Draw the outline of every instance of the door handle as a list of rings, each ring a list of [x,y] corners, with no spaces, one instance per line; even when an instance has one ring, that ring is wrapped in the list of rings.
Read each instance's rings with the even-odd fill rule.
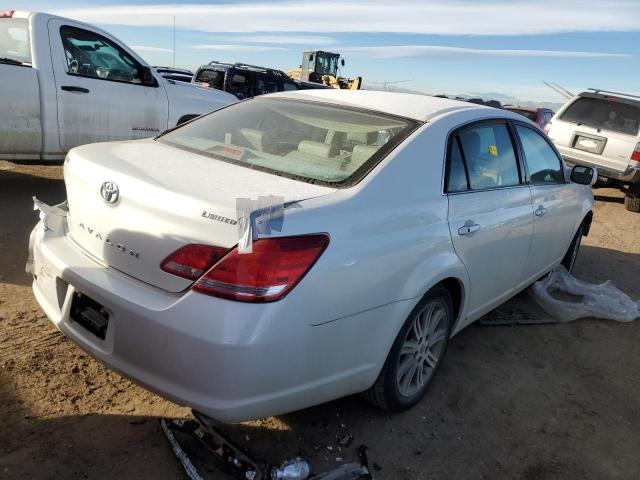
[[[75,86],[61,86],[61,90],[76,93],[90,93],[89,89],[81,87]]]
[[[480,230],[481,226],[477,224],[472,221],[467,221],[463,226],[458,229],[458,234],[462,236],[463,235],[470,235]]]
[[[535,215],[540,217],[545,215],[547,211],[548,210],[541,205],[534,211]]]

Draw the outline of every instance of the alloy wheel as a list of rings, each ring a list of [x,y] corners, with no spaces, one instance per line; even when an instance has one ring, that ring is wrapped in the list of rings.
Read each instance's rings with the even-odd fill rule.
[[[446,345],[446,336],[449,322],[446,305],[437,299],[424,305],[422,309],[414,314],[411,326],[408,330],[400,350],[397,369],[396,380],[399,393],[405,397],[411,397],[417,394],[428,384],[443,353]]]

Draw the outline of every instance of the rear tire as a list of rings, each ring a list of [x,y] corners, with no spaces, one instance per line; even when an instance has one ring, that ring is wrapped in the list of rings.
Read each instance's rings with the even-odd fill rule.
[[[453,303],[451,295],[444,286],[438,285],[429,291],[414,308],[401,329],[394,343],[376,382],[364,395],[371,403],[388,412],[399,412],[412,407],[422,399],[435,376],[446,351],[453,322]]]
[[[572,272],[580,249],[584,228],[584,222],[579,227],[572,241],[566,254],[561,263],[567,270],[567,271]]]
[[[640,195],[628,193],[625,195],[624,204],[626,209],[632,212],[636,213],[640,213]]]

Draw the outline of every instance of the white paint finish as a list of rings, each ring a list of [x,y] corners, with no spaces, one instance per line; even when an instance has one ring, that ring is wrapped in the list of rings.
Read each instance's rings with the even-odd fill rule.
[[[38,154],[42,147],[42,128],[40,114],[40,106],[37,74],[36,70],[30,67],[5,64],[0,64],[1,91],[0,98],[0,154]]]
[[[308,100],[348,105],[406,117],[424,122],[439,112],[458,110],[476,110],[493,111],[490,107],[481,106],[466,102],[423,95],[366,90],[313,89],[289,92],[279,92],[270,95],[277,97],[291,97]]]
[[[185,243],[200,243],[231,247],[238,242],[238,226],[202,217],[204,211],[236,221],[236,198],[243,197],[256,199],[262,195],[280,195],[288,202],[332,193],[334,189],[299,182],[179,150],[151,140],[87,145],[70,151],[64,170],[68,197],[72,212],[69,228],[74,240],[100,261],[151,284],[175,292],[183,290],[191,283],[184,279],[164,272],[158,268],[163,259]],[[102,183],[107,181],[115,182],[119,186],[120,198],[116,205],[105,203],[100,194]],[[181,162],[176,162],[176,155],[183,157]],[[118,249],[116,245],[121,245],[127,250]],[[138,253],[138,257],[131,255],[131,251]]]
[[[155,75],[158,80],[162,82],[167,93],[168,101],[168,115],[167,128],[175,127],[180,119],[184,116],[189,115],[198,115],[213,111],[238,101],[237,97],[229,93],[204,87],[198,85],[182,82],[168,80],[159,75]],[[212,91],[215,95],[211,95]]]
[[[167,129],[167,99],[165,90],[160,84],[155,87],[85,77],[68,73],[60,32],[60,28],[65,25],[83,29],[81,24],[67,20],[51,19],[48,24],[58,101],[58,125],[61,150],[68,151],[74,147],[90,143],[151,137]],[[80,93],[65,91],[61,88],[69,86],[87,89],[89,93]],[[110,41],[116,41],[105,35]]]
[[[544,209],[544,215],[534,215],[534,233],[531,253],[527,265],[527,275],[538,275],[546,270],[550,264],[557,264],[562,260],[577,229],[579,224],[576,220],[576,212],[581,210],[582,202],[588,187],[576,184],[563,185],[534,185],[530,186],[534,212]]]
[[[142,138],[153,136],[167,128],[175,126],[179,118],[185,115],[200,115],[238,101],[235,97],[227,93],[185,84],[180,86],[153,73],[160,86],[156,88],[68,75],[59,33],[60,25],[71,25],[97,33],[115,42],[142,65],[147,65],[135,52],[109,33],[90,25],[43,13],[17,12],[13,16],[28,19],[32,52],[32,78],[20,78],[26,81],[12,83],[9,89],[12,93],[13,112],[29,112],[29,126],[14,129],[10,134],[0,129],[0,145],[5,145],[0,150],[5,158],[55,160],[62,158],[69,149],[78,145],[100,141]],[[90,93],[85,94],[65,92],[59,89],[63,85],[79,86],[89,89]],[[15,73],[5,74],[7,68],[27,68],[1,65],[2,79],[18,80]],[[34,150],[30,149],[39,134],[39,147]],[[9,122],[19,122],[20,116],[16,113]],[[37,113],[32,109],[39,97],[39,107]],[[147,128],[151,130],[133,130],[133,128]],[[17,150],[8,146],[20,145]],[[27,136],[31,143],[24,141]]]
[[[109,366],[159,394],[225,421],[240,421],[298,409],[364,390],[373,383],[403,322],[417,302],[434,284],[451,277],[463,288],[461,311],[454,332],[525,287],[532,279],[526,270],[536,232],[529,186],[449,196],[442,194],[446,136],[459,125],[491,116],[520,119],[517,115],[488,108],[448,109],[423,114],[433,116],[353,187],[338,190],[299,182],[189,153],[151,140],[85,146],[72,150],[65,171],[70,207],[70,235],[58,236],[36,229],[36,262],[113,311],[106,344],[71,324],[67,311],[52,304],[50,291],[55,285],[44,277],[33,284],[37,299],[57,326],[72,339]],[[186,281],[170,279],[158,269],[162,257],[185,243],[199,242],[230,246],[237,242],[237,229],[221,222],[202,221],[202,209],[235,219],[235,197],[254,198],[263,193],[301,201],[286,210],[281,236],[322,232],[329,233],[332,242],[311,270],[283,300],[267,304],[249,304],[220,299],[185,290]],[[150,261],[138,269],[110,255],[81,235],[74,223],[87,218],[124,242],[139,245]],[[564,185],[580,201],[563,217],[576,226],[593,205],[589,189]],[[109,207],[99,198],[99,186],[105,180],[116,181],[122,190],[122,203]],[[471,237],[457,237],[457,228],[470,219],[483,226]],[[551,239],[564,242],[564,238],[542,238],[542,248]]]
[[[471,288],[469,294],[468,317],[475,319],[496,306],[513,293],[513,289],[523,280],[525,267],[528,261],[533,232],[533,213],[531,203],[531,195],[527,186],[463,193],[449,196],[449,224],[455,250],[469,273]],[[468,224],[476,225],[478,230],[471,234],[461,235],[458,230]]]

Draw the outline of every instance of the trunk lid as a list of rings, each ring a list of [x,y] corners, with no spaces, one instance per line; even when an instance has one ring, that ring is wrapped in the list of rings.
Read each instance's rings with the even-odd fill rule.
[[[231,248],[239,242],[235,199],[273,195],[282,196],[285,203],[334,193],[337,189],[314,185],[228,163],[185,151],[151,140],[142,140],[88,145],[74,149],[69,153],[64,170],[69,207],[68,236],[97,261],[154,286],[173,292],[183,291],[192,283],[188,280],[162,271],[159,266],[167,256],[185,244],[197,243]],[[114,199],[116,185],[119,197],[113,204],[108,201]],[[104,182],[110,182],[103,197]]]

